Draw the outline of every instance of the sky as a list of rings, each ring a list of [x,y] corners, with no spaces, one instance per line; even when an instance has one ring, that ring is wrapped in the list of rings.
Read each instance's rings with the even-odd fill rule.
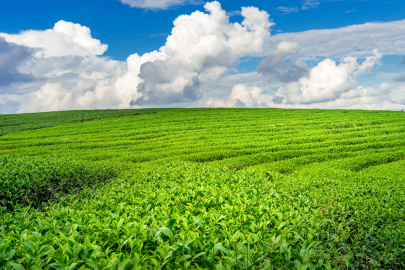
[[[405,110],[405,0],[311,0],[295,1],[289,0],[213,1],[191,0],[58,0],[1,0],[0,5],[0,114],[84,109],[166,107],[252,107]]]

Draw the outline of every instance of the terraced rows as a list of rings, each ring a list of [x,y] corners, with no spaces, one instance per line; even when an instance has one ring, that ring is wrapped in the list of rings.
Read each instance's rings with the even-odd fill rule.
[[[192,269],[294,269],[298,270],[345,269],[405,269],[405,112],[375,111],[253,109],[171,109],[155,111],[102,112],[101,116],[76,114],[67,122],[63,118],[66,112],[47,115],[25,115],[29,120],[12,120],[22,126],[0,128],[0,170],[3,183],[0,190],[0,259],[0,269]]]
[[[163,111],[158,114],[133,116],[124,118],[111,118],[81,123],[64,125],[22,133],[11,134],[0,137],[0,154],[43,155],[80,157],[85,160],[104,160],[113,158],[118,161],[135,163],[160,164],[175,160],[198,162],[210,162],[215,165],[239,169],[259,164],[288,161],[291,165],[290,171],[285,164],[279,172],[291,171],[297,163],[305,164],[339,158],[376,155],[381,157],[384,152],[397,153],[392,161],[403,159],[402,153],[405,143],[405,127],[404,114],[400,112],[390,112],[299,110],[266,109],[261,110],[247,109],[195,109],[183,110],[175,110]]]

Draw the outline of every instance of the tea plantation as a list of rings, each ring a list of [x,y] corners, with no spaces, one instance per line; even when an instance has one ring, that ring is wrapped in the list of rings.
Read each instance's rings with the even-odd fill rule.
[[[405,112],[341,110],[229,109],[148,109],[144,110],[114,110],[80,111],[0,116],[0,269],[119,269],[378,269],[405,269]]]

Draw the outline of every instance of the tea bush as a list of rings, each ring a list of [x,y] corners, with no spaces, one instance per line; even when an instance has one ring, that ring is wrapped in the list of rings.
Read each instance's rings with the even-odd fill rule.
[[[23,267],[27,269],[185,269],[193,268],[208,269],[330,269],[354,260],[352,254],[339,251],[336,247],[337,238],[345,236],[345,222],[336,223],[326,218],[319,209],[317,201],[304,193],[291,195],[275,188],[276,177],[272,174],[239,172],[235,173],[227,169],[212,169],[204,165],[176,164],[163,167],[136,170],[131,174],[100,188],[98,192],[88,190],[79,196],[66,198],[60,205],[52,203],[43,214],[22,208],[15,212],[4,214],[1,248],[3,252],[3,267]],[[340,261],[336,259],[341,256],[345,257]]]
[[[143,114],[131,109],[132,116],[109,118],[116,114],[110,112],[100,113],[99,120],[66,124],[63,119],[53,118],[51,127],[43,128],[48,116],[43,114],[14,116],[15,123],[28,124],[38,129],[0,135],[0,159],[14,162],[2,164],[1,175],[14,176],[2,184],[6,207],[0,209],[0,269],[190,269],[405,269],[405,112],[340,110],[228,109],[175,109]],[[36,201],[51,203],[45,204],[24,201],[27,196],[38,193]],[[79,112],[72,113],[72,119],[92,119]],[[51,175],[46,181],[36,181],[34,175]],[[34,184],[43,188],[33,192],[27,192]],[[29,116],[33,123],[25,123],[23,118]],[[5,129],[13,130],[11,124]]]
[[[77,193],[85,187],[92,186],[97,186],[117,176],[117,172],[113,167],[104,165],[87,164],[79,161],[59,161],[48,158],[30,157],[19,157],[9,156],[0,158],[0,201],[4,207],[13,208],[16,204],[29,205],[36,208],[49,201],[59,201],[61,197],[71,193]]]

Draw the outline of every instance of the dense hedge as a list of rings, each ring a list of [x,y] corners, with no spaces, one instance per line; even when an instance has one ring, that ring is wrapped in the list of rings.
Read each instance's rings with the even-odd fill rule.
[[[70,193],[78,192],[87,186],[94,186],[117,176],[117,172],[111,166],[88,164],[77,161],[61,161],[48,158],[28,157],[18,157],[9,156],[0,158],[0,201],[4,207],[11,208],[16,204],[30,205],[36,208],[49,201],[59,201],[60,197],[64,196]]]

